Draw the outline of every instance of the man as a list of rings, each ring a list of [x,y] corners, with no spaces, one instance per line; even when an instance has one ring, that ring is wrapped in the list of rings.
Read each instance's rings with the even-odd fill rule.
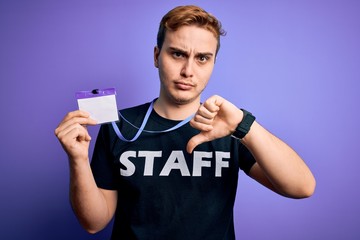
[[[240,109],[220,96],[212,96],[201,104],[200,97],[211,76],[220,42],[220,36],[224,33],[218,19],[197,6],[180,6],[167,13],[160,22],[157,45],[154,49],[154,63],[159,72],[160,84],[160,96],[152,102],[120,111],[122,118],[116,125],[106,124],[102,125],[96,142],[92,161],[90,166],[88,157],[90,137],[85,126],[97,124],[86,112],[76,111],[68,113],[55,131],[58,138],[69,157],[70,167],[70,193],[73,209],[83,227],[92,234],[104,228],[115,215],[112,239],[235,239],[233,220],[233,208],[236,192],[239,168],[261,184],[282,195],[293,198],[303,198],[311,196],[315,187],[315,179],[301,158],[287,145],[262,127],[249,112]],[[138,139],[131,142],[125,140],[133,137],[142,123],[147,124]],[[145,117],[147,111],[152,114]],[[190,116],[190,123],[185,121]]]

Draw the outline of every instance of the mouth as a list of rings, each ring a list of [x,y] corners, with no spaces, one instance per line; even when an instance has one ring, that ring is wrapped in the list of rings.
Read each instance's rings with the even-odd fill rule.
[[[176,81],[175,84],[176,87],[181,90],[189,90],[193,88],[194,86],[195,85],[189,82],[181,81]]]

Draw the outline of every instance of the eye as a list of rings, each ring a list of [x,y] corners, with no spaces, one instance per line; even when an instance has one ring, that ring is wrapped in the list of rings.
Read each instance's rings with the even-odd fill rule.
[[[207,62],[210,58],[209,56],[205,55],[200,55],[198,58],[199,62],[203,63]]]
[[[174,58],[183,58],[185,56],[184,53],[178,51],[174,51],[172,54]]]

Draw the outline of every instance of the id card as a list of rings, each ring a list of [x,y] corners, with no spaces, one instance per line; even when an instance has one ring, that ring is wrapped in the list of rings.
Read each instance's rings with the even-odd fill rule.
[[[90,91],[82,91],[76,92],[76,97],[78,104],[79,110],[85,111],[89,113],[91,118],[97,121],[98,124],[106,123],[111,122],[118,121],[119,119],[118,111],[116,101],[116,92],[115,88],[108,88],[106,89],[97,89]]]

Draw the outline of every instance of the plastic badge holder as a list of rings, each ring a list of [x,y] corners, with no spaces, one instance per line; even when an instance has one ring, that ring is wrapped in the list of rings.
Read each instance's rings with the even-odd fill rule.
[[[78,104],[79,109],[85,111],[89,113],[91,118],[97,121],[98,124],[106,123],[116,121],[120,120],[119,119],[118,111],[116,101],[116,92],[115,88],[108,88],[106,89],[97,89],[90,91],[82,91],[76,92],[76,97]]]

